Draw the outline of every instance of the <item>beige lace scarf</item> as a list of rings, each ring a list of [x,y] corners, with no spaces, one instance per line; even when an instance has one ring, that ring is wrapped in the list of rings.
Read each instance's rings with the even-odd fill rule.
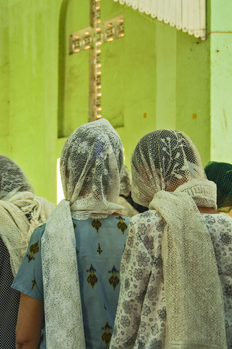
[[[114,212],[118,212],[124,208],[117,204],[120,186],[120,179],[123,168],[123,147],[120,137],[107,120],[103,119],[80,126],[67,140],[62,151],[60,166],[62,183],[66,200],[61,201],[47,221],[42,240],[42,258],[44,293],[47,349],[68,349],[85,348],[85,339],[82,314],[78,268],[76,256],[76,244],[72,218],[79,220],[84,220],[88,218],[105,218]]]
[[[32,232],[39,226],[46,222],[48,217],[54,208],[54,205],[43,198],[35,196],[33,192],[33,189],[22,170],[10,159],[0,154],[0,236],[7,248],[10,255],[10,260],[12,272],[14,276],[16,275],[26,252]]]
[[[210,348],[227,349],[226,341],[224,311],[221,286],[211,239],[202,217],[196,206],[216,207],[216,188],[213,182],[207,182],[198,152],[191,140],[183,132],[167,130],[159,130],[150,133],[141,139],[132,155],[132,196],[135,202],[158,211],[167,223],[162,240],[162,251],[167,317],[167,328],[165,348],[172,349],[193,349]]]

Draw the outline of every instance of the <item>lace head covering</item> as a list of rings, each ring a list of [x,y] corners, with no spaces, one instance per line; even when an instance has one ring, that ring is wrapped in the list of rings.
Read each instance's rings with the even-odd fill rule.
[[[120,211],[124,208],[117,204],[120,186],[120,179],[123,168],[123,147],[119,136],[107,120],[102,119],[81,126],[70,135],[65,144],[62,152],[60,164],[62,184],[66,200],[61,201],[48,219],[42,239],[42,246],[41,250],[43,271],[46,334],[47,348],[63,349],[64,348],[75,349],[78,342],[78,348],[85,349],[85,338],[84,333],[76,252],[75,236],[72,218],[83,220],[91,217],[95,219],[108,217],[112,213]]]
[[[90,218],[88,217],[98,218],[109,215],[122,208],[116,204],[119,193],[121,175],[122,175],[124,159],[123,158],[123,148],[121,140],[117,133],[106,119],[101,119],[81,126],[70,135],[65,144],[61,156],[60,167],[62,183],[65,197],[70,203],[71,211],[75,211],[75,218],[80,220]]]
[[[219,209],[221,207],[226,203],[229,208],[231,208],[232,206],[232,164],[219,162],[210,162],[206,165],[205,170],[208,179],[216,183],[217,187],[217,205]]]
[[[25,192],[25,191],[29,192],[34,193],[33,187],[31,185],[29,181],[24,173],[17,164],[7,157],[3,155],[0,155],[0,200],[4,199],[8,194],[13,195],[18,192]]]
[[[131,192],[131,175],[129,170],[127,166],[125,164],[124,166],[123,174],[122,176],[120,184],[120,195],[127,197],[130,196]]]
[[[143,137],[136,146],[131,158],[132,174],[132,197],[138,203],[147,207],[151,210],[157,210],[167,223],[162,238],[162,254],[167,317],[166,330],[167,328],[165,348],[193,349],[206,348],[227,349],[226,340],[223,301],[220,281],[210,235],[197,206],[216,207],[216,187],[214,183],[207,180],[203,169],[198,151],[187,135],[180,131],[166,130],[156,130]]]
[[[137,145],[131,157],[132,179],[132,196],[133,200],[143,206],[148,207],[153,198],[154,194],[162,190],[173,192],[181,185],[185,185],[186,189],[191,181],[199,181],[212,189],[206,201],[205,196],[199,195],[197,200],[197,193],[195,196],[195,200],[198,206],[216,207],[215,198],[215,185],[211,182],[207,181],[198,150],[189,137],[180,131],[160,129],[149,133],[142,138]]]
[[[46,199],[35,196],[31,185],[26,176],[19,166],[6,156],[0,155],[0,222],[0,235],[9,252],[12,272],[14,276],[15,276],[20,266],[27,249],[28,244],[32,233],[36,228],[46,222],[47,218],[54,208],[53,204],[48,202]]]

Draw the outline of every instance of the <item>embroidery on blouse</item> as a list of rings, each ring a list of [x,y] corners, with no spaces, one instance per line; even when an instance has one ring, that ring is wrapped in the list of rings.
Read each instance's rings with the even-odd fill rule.
[[[31,290],[32,288],[32,291],[35,286],[37,284],[35,279],[33,280],[32,281],[32,285]]]
[[[115,219],[119,219],[119,221],[117,225],[118,229],[121,230],[122,233],[124,234],[124,233],[127,228],[127,225],[124,221],[126,220],[122,217],[120,216]]]
[[[100,256],[103,251],[100,246],[100,243],[98,243],[98,247],[97,251],[99,254]]]
[[[100,227],[101,229],[102,223],[97,219],[93,219],[92,224],[91,222],[92,227],[96,229],[97,231],[98,234]]]
[[[30,246],[30,254],[27,254],[26,256],[28,259],[28,263],[33,260],[35,260],[34,254],[38,253],[39,251],[39,239],[38,241]]]
[[[101,337],[103,342],[106,344],[106,348],[109,345],[112,335],[110,331],[111,329],[112,331],[112,327],[108,324],[108,321],[104,327],[102,327],[102,330],[106,330],[105,331]]]
[[[94,273],[96,272],[96,271],[92,265],[91,263],[91,267],[87,270],[85,271],[87,272],[91,273],[90,274],[87,279],[88,284],[90,284],[91,286],[93,290],[95,285],[98,281],[98,279]]]
[[[111,274],[112,274],[112,275],[109,280],[110,285],[112,285],[112,286],[114,289],[114,291],[117,285],[118,285],[120,281],[116,274],[119,272],[115,267],[114,265],[113,268],[109,271],[107,272]]]

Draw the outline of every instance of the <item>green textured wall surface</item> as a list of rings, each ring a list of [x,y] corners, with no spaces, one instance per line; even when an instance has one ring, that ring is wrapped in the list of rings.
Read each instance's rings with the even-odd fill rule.
[[[210,48],[208,40],[202,41],[191,36],[190,37],[185,35],[181,32],[177,32],[177,60],[176,75],[177,79],[176,92],[176,127],[188,134],[199,150],[202,160],[203,165],[206,165],[210,158],[210,93],[209,89],[210,83]]]
[[[49,1],[13,0],[8,2],[8,22],[9,26],[8,41],[5,45],[8,49],[9,62],[8,75],[5,79],[5,87],[9,89],[7,101],[9,101],[8,115],[3,115],[5,127],[8,123],[7,147],[1,147],[0,152],[12,158],[22,167],[33,185],[37,195],[45,196],[49,200],[56,201],[56,150],[57,128],[58,56],[58,22],[60,6],[58,1]],[[0,51],[1,59],[6,53]]]
[[[5,153],[9,150],[8,139],[9,127],[8,129],[9,113],[9,101],[10,103],[9,96],[9,27],[8,4],[8,0],[4,0],[0,2],[0,152]]]
[[[231,19],[232,9],[232,1],[226,1],[223,5],[219,0],[215,0],[211,2],[210,10],[211,14],[210,31],[212,32],[209,37],[210,45],[210,61],[211,63],[210,68],[211,84],[210,82],[211,118],[211,128],[210,132],[211,138],[211,160],[232,163],[232,100],[231,96],[232,86],[232,23]]]
[[[84,123],[88,122],[89,102],[89,50],[81,52],[77,54],[69,55],[69,35],[74,32],[87,27],[90,26],[90,2],[85,0],[71,0],[69,1],[64,1],[64,6],[62,9],[60,20],[60,25],[63,32],[60,32],[60,40],[59,55],[60,61],[59,92],[59,137],[66,137],[72,133],[77,127]]]
[[[102,98],[102,117],[107,118],[115,128],[121,127],[125,127],[125,105],[126,93],[125,84],[126,76],[125,78],[127,55],[127,50],[131,50],[126,44],[128,36],[132,29],[129,24],[125,15],[124,7],[120,6],[112,1],[103,0],[101,3],[101,17],[102,21],[108,20],[121,14],[124,15],[126,35],[125,37],[111,42],[104,43],[101,47],[101,60],[102,68],[101,66]]]
[[[125,37],[114,42],[102,45],[102,115],[112,121],[121,137],[124,145],[126,164],[129,165],[131,152],[140,138],[149,131],[160,128],[180,129],[190,136],[199,149],[204,166],[210,159],[230,161],[232,147],[231,142],[232,120],[230,116],[232,100],[230,96],[231,84],[231,34],[212,34],[203,42],[160,22],[110,0],[102,0],[102,22],[123,12],[125,20]],[[0,6],[0,151],[15,160],[24,170],[31,181],[37,194],[56,202],[56,161],[60,154],[67,135],[74,129],[88,120],[89,80],[89,51],[69,56],[68,51],[69,34],[89,25],[89,1],[85,0],[2,0]],[[208,30],[232,30],[227,13],[223,14],[217,0],[208,7]],[[226,150],[221,151],[223,139],[227,142]],[[227,4],[231,8],[230,1],[226,0],[223,7]],[[85,12],[78,10],[81,5]],[[226,21],[222,24],[224,16]]]
[[[102,64],[102,116],[110,119],[111,110],[114,116],[114,111],[110,105],[110,100],[115,99],[115,104],[118,103],[117,108],[122,107],[123,123],[124,127],[120,127],[116,128],[123,142],[125,155],[126,164],[130,166],[130,157],[131,153],[139,139],[151,130],[155,129],[156,123],[156,113],[155,109],[156,93],[156,60],[155,43],[153,38],[155,35],[155,27],[152,23],[129,8],[123,7],[116,3],[110,6],[103,7],[102,14],[103,20],[109,18],[110,14],[114,16],[120,13],[124,14],[125,37],[114,43],[103,44],[103,63],[108,55],[112,62],[111,65],[114,66],[114,73],[119,75],[123,84],[122,88],[119,82],[114,92],[110,90],[110,82],[108,79],[108,85],[104,86],[104,77],[107,73]],[[120,51],[120,64],[117,71],[117,62],[113,54],[113,44],[117,44],[114,49]],[[115,81],[112,80],[111,85]]]

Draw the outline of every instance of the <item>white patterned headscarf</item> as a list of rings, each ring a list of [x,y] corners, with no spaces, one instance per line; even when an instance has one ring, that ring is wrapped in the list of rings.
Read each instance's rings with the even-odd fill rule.
[[[0,235],[9,252],[12,272],[14,276],[15,276],[20,266],[27,249],[32,232],[39,226],[46,222],[47,218],[54,208],[54,205],[43,198],[34,195],[34,191],[29,181],[24,173],[19,166],[6,156],[0,155],[0,231]]]
[[[120,180],[123,169],[123,147],[120,137],[107,120],[102,119],[95,122],[83,125],[73,132],[66,142],[61,155],[60,166],[62,182],[65,197],[70,203],[71,211],[75,212],[75,218],[81,220],[89,218],[99,218],[107,216],[122,208],[116,204],[119,193]]]
[[[11,196],[18,192],[29,192],[34,193],[33,187],[31,185],[25,174],[15,162],[14,162],[9,158],[3,155],[0,155],[0,200],[5,199],[5,200]]]
[[[107,120],[102,119],[80,126],[70,135],[65,144],[62,152],[60,164],[61,176],[64,193],[66,200],[61,201],[48,220],[42,240],[42,257],[44,292],[46,333],[47,349],[85,348],[85,341],[79,283],[75,236],[72,218],[79,220],[104,218],[124,208],[117,204],[120,186],[120,180],[123,168],[123,147],[119,136]]]
[[[126,197],[130,196],[131,192],[131,175],[129,170],[127,166],[125,165],[124,164],[124,168],[122,177],[120,183],[120,195]]]
[[[153,210],[157,210],[167,222],[162,239],[162,253],[167,316],[167,328],[165,348],[194,349],[207,348],[227,349],[226,342],[224,310],[221,287],[213,247],[209,233],[197,206],[211,207],[216,208],[216,187],[214,183],[207,180],[203,169],[198,151],[188,136],[179,131],[167,130],[158,130],[147,134],[138,143],[131,157],[132,175],[132,197],[134,201]]]

